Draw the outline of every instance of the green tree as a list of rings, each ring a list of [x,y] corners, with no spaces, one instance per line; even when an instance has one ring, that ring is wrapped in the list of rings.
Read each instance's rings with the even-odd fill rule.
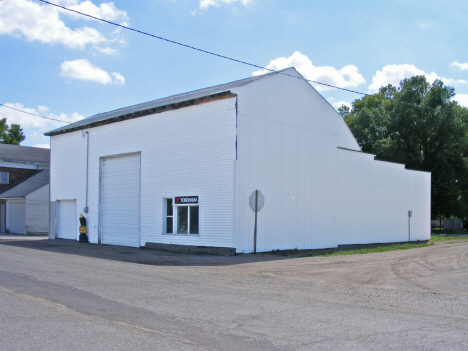
[[[0,143],[6,144],[10,144],[19,145],[24,139],[25,141],[25,136],[21,127],[17,124],[13,124],[12,123],[10,127],[6,122],[6,118],[2,118],[4,119],[0,119]]]
[[[444,85],[442,81],[437,80],[430,84],[423,75],[402,80],[399,87],[391,86],[381,87],[378,93],[366,96],[353,102],[353,108],[343,116],[364,152],[375,154],[377,159],[405,164],[408,169],[427,171],[432,172],[432,184],[431,193],[433,218],[444,216],[448,217],[453,215],[463,218],[468,216],[468,109],[460,106],[452,99],[455,94],[454,89]]]

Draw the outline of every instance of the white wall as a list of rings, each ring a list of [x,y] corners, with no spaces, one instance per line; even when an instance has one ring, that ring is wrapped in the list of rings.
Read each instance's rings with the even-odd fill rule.
[[[10,233],[15,234],[26,234],[25,213],[25,200],[21,198],[11,199],[6,200],[6,227]]]
[[[140,242],[142,246],[147,242],[167,243],[206,246],[232,247],[233,221],[233,204],[235,148],[236,137],[235,98],[230,98],[106,125],[89,129],[90,154],[89,159],[89,212],[87,216],[88,235],[90,242],[98,242],[99,173],[99,157],[137,152],[141,152],[141,227]],[[86,153],[86,136],[82,139],[82,132],[78,131],[51,137],[51,201],[77,199],[78,213],[85,207]],[[199,195],[200,217],[200,236],[162,235],[163,221],[163,198]]]
[[[343,119],[309,83],[278,74],[232,90],[237,94],[237,112],[235,97],[111,124],[90,129],[89,197],[88,234],[91,242],[98,242],[99,163],[100,157],[141,152],[141,224],[140,245],[150,242],[188,245],[234,247],[240,252],[251,252],[253,247],[254,214],[248,205],[248,198],[256,188],[265,195],[265,206],[258,214],[258,251],[335,247],[339,245],[408,241],[408,210],[412,210],[411,227],[411,240],[427,240],[430,234],[430,174],[405,170],[403,165],[374,161],[374,156],[340,148],[361,150]],[[86,138],[81,131],[51,137],[51,201],[76,199],[79,213],[85,205]],[[200,214],[200,236],[163,235],[163,199],[177,196],[199,196]],[[237,133],[237,161],[236,156],[236,129]]]
[[[430,238],[430,174],[405,170],[403,165],[374,161],[374,156],[338,148],[361,150],[341,116],[306,82],[277,74],[234,90],[238,95],[238,159],[236,163],[236,198],[235,245],[238,252],[251,252],[253,248],[254,214],[248,205],[248,199],[254,190],[259,189],[265,196],[265,206],[258,214],[257,250],[323,248],[334,247],[338,245],[401,241],[408,240],[408,210],[413,210],[411,240]],[[296,74],[291,68],[287,74]]]
[[[49,228],[49,183],[47,185],[26,196],[26,228],[27,234],[48,234]]]
[[[49,206],[49,239],[54,240],[56,237],[56,202],[54,201],[50,201]]]
[[[336,221],[335,226],[338,237],[334,238],[336,245],[395,242],[423,240],[429,240],[431,230],[430,203],[431,173],[407,170],[400,164],[372,160],[371,155],[364,155],[360,153],[343,150],[337,150],[336,166],[338,171],[336,180],[337,188]],[[408,214],[412,210],[411,225],[411,237],[409,237]]]
[[[6,219],[6,202],[4,203],[0,203],[0,233],[5,233]]]

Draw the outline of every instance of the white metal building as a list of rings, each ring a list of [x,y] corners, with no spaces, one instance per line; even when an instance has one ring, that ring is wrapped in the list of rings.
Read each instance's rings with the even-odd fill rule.
[[[372,155],[362,153],[355,139],[342,118],[307,81],[288,76],[302,77],[293,67],[284,71],[246,79],[100,114],[47,133],[51,138],[51,201],[55,211],[55,232],[50,237],[78,239],[77,215],[82,212],[87,218],[89,242],[139,247],[153,243],[233,248],[240,252],[252,252],[254,248],[255,213],[250,202],[257,189],[263,202],[257,207],[256,250],[327,248],[343,245],[428,240],[430,236],[430,173],[408,170],[403,165],[376,161]]]

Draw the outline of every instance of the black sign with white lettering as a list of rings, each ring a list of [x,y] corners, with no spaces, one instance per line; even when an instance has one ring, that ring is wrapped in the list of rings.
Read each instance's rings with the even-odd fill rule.
[[[183,197],[175,197],[175,203],[176,205],[187,204],[197,204],[198,202],[198,196],[187,196]]]

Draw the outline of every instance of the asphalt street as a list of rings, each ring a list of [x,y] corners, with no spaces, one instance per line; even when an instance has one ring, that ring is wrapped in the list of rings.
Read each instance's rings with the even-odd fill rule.
[[[468,350],[468,241],[435,244],[424,248],[361,255],[299,258],[274,255],[241,255],[230,257],[183,255],[121,247],[86,245],[64,240],[21,240],[0,238],[0,350],[325,350]]]

